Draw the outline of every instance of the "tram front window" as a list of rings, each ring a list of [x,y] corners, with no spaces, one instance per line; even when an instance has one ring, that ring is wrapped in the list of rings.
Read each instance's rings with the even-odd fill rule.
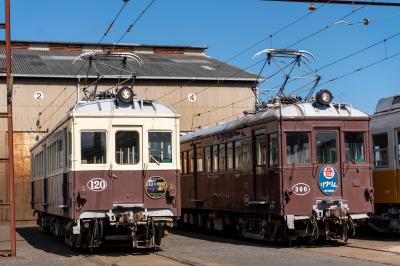
[[[81,164],[102,164],[106,163],[106,132],[81,132]]]
[[[148,132],[149,146],[149,163],[172,163],[172,151],[171,132]],[[193,154],[190,157],[191,162],[191,166],[190,171],[193,171]]]
[[[127,164],[130,165],[139,163],[139,136],[138,132],[134,131],[118,131],[115,135],[115,160],[117,164]]]
[[[364,145],[364,133],[362,132],[346,132],[345,135],[345,144],[346,160],[355,163],[361,163],[365,162]]]
[[[336,133],[332,132],[319,132],[316,137],[317,147],[317,163],[328,164],[333,164],[337,162],[336,138]]]

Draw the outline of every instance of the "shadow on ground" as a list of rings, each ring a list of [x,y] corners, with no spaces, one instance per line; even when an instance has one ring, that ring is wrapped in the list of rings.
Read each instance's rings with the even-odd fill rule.
[[[67,257],[80,256],[84,255],[88,257],[92,255],[100,254],[104,256],[114,256],[112,257],[131,255],[146,255],[151,254],[152,250],[147,250],[143,249],[135,250],[128,245],[124,246],[106,246],[95,249],[94,248],[92,253],[88,250],[78,250],[72,249],[64,244],[64,240],[53,235],[47,234],[42,232],[36,227],[22,227],[17,229],[17,233],[31,246],[35,249],[41,250],[55,255]]]

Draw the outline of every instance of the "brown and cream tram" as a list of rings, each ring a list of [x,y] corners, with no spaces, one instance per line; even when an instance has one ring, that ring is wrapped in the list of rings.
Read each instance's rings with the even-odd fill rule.
[[[160,103],[135,99],[131,87],[123,87],[115,94],[104,94],[99,98],[78,102],[67,114],[63,120],[31,149],[32,161],[31,179],[32,183],[32,207],[38,215],[38,224],[42,229],[64,237],[67,244],[74,247],[95,247],[107,241],[130,241],[134,247],[155,247],[159,245],[165,231],[180,214],[179,136],[179,117],[173,109]]]
[[[275,98],[264,111],[247,115],[240,119],[185,135],[181,137],[182,199],[182,217],[185,224],[216,230],[232,230],[244,237],[266,240],[289,240],[301,237],[316,239],[321,236],[331,239],[348,239],[348,232],[353,232],[356,223],[367,218],[367,214],[373,211],[372,187],[369,146],[369,118],[367,114],[349,105],[331,103],[332,95],[328,90],[319,91],[315,100],[308,102],[300,102],[299,98],[286,96]]]

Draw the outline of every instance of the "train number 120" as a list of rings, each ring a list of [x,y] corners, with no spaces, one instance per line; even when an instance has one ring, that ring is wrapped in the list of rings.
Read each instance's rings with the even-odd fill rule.
[[[96,191],[97,192],[105,190],[107,188],[107,184],[106,180],[105,180],[101,178],[94,178],[90,180],[89,180],[87,184],[88,189],[92,191]]]

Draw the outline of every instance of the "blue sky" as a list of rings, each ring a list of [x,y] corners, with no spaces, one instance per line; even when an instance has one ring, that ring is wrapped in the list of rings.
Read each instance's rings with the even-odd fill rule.
[[[308,4],[269,2],[254,0],[157,0],[135,26],[134,30],[123,39],[123,43],[182,45],[208,45],[207,54],[222,61],[226,60],[244,49],[269,36],[269,35],[308,13]],[[340,23],[336,23],[340,18],[357,10],[358,6],[317,5],[317,10],[289,28],[270,38],[228,63],[245,68],[257,61],[252,59],[255,53],[266,48],[284,48],[310,34],[326,27],[327,29],[297,44],[290,48],[306,50],[312,53],[318,60],[309,66],[316,69],[340,58],[400,32],[400,7],[376,7],[368,6],[357,11],[347,17]],[[122,0],[71,0],[67,1],[41,0],[31,1],[11,0],[12,16],[12,40],[30,40],[86,42],[98,42],[110,22],[122,6]],[[400,93],[400,55],[370,68],[322,86],[332,91],[336,101],[350,103],[368,112],[372,113],[379,98]],[[400,52],[400,35],[373,48],[318,72],[322,78],[321,83]],[[103,42],[116,42],[130,25],[151,0],[131,0]],[[281,84],[283,74],[280,74],[260,86],[263,91]],[[275,65],[265,67],[262,75],[267,76],[275,71]],[[260,71],[262,63],[248,69],[256,74]],[[294,90],[300,86],[294,82],[288,85],[288,92]],[[368,17],[370,21],[368,27],[359,22]]]

